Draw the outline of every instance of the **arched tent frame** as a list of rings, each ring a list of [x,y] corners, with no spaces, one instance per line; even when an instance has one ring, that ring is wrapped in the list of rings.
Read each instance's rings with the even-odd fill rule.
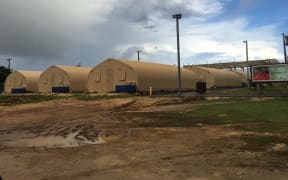
[[[147,62],[143,62],[132,61],[120,59],[109,58],[96,66],[92,69],[88,77],[88,81],[87,86],[89,92],[95,92],[104,93],[113,92],[116,90],[116,86],[124,84],[136,84],[137,92],[148,92],[151,85],[153,91],[178,91],[178,70],[176,66],[161,64]],[[195,90],[196,86],[196,82],[199,81],[198,75],[184,68],[181,68],[182,80],[182,88],[184,91]]]
[[[38,79],[39,79],[42,72],[40,71],[31,71],[21,70],[17,70],[8,75],[5,81],[4,90],[4,92],[9,93],[10,93],[14,90],[12,89],[23,89],[23,92],[38,92]]]
[[[202,80],[206,82],[206,84],[207,88],[211,88],[216,87],[220,88],[231,87],[242,87],[243,80],[242,79],[241,75],[236,73],[229,70],[212,68],[197,66],[188,66],[187,69],[192,71],[197,72],[197,73]]]
[[[69,90],[69,92],[85,92],[87,89],[86,85],[89,72],[90,72],[91,68],[87,67],[62,66],[58,65],[55,65],[51,66],[42,73],[40,77],[38,83],[40,93],[41,92],[52,92],[52,88],[59,87],[67,87]]]

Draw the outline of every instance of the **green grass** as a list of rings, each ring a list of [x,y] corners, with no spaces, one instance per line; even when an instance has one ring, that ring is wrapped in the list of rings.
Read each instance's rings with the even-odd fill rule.
[[[137,115],[145,117],[149,120],[137,126],[148,127],[183,127],[196,126],[200,124],[209,125],[222,125],[229,124],[233,128],[254,132],[253,131],[262,133],[267,132],[272,133],[269,135],[263,135],[259,134],[249,135],[243,135],[240,137],[244,144],[240,149],[240,151],[246,151],[261,152],[268,157],[267,162],[272,163],[273,158],[276,158],[276,163],[283,158],[288,158],[288,149],[277,151],[271,149],[277,144],[284,144],[288,147],[288,115],[287,111],[288,103],[288,98],[277,99],[273,99],[261,101],[254,101],[241,99],[241,101],[237,102],[229,100],[222,104],[223,100],[219,101],[211,101],[213,102],[206,101],[201,105],[199,104],[197,109],[189,112],[166,112],[142,113]]]
[[[242,94],[251,95],[288,95],[288,84],[286,83],[275,83],[272,85],[264,85],[262,91],[258,91],[256,87],[246,88],[239,88],[223,89],[219,88],[213,89],[208,89],[207,93],[205,94],[213,94],[230,95],[228,94],[237,95],[244,95]]]
[[[246,130],[288,133],[288,116],[287,111],[288,103],[288,99],[284,98],[285,99],[277,99],[261,101],[242,100],[237,103],[234,102],[219,104],[210,103],[213,105],[206,104],[208,103],[207,101],[205,105],[200,105],[196,110],[188,112],[162,112],[146,113],[142,113],[142,115],[157,119],[152,122],[148,122],[141,125],[148,127],[150,126],[155,127],[170,127],[168,126],[177,127],[194,126],[198,124],[234,124],[238,128],[242,128]],[[253,124],[250,126],[241,126],[246,123]],[[228,102],[232,100],[226,101]]]
[[[47,101],[53,100],[67,98],[63,96],[51,95],[0,95],[0,106],[7,106],[20,104],[35,103]]]

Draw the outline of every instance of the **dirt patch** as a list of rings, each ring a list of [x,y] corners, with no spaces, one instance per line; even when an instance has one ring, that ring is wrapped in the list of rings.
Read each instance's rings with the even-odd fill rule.
[[[271,149],[274,151],[286,151],[287,149],[287,145],[283,143],[279,143],[281,144],[275,144]]]
[[[139,127],[136,125],[149,121],[156,121],[157,119],[133,116],[130,112],[139,111],[153,112],[162,111],[186,111],[196,110],[197,106],[183,103],[180,98],[162,98],[133,97],[125,99],[118,99],[87,101],[68,99],[34,104],[20,105],[8,107],[0,107],[0,175],[4,180],[39,179],[122,179],[165,179],[169,180],[176,179],[208,180],[249,179],[287,179],[288,173],[285,163],[281,163],[281,167],[276,165],[279,159],[266,160],[262,153],[240,150],[246,144],[241,138],[244,132],[232,129],[228,126],[212,126],[202,125],[190,127],[168,128]],[[287,147],[277,143],[272,148],[279,151],[283,150]]]

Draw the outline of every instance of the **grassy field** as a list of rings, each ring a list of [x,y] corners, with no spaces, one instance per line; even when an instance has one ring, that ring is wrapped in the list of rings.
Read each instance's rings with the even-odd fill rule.
[[[209,95],[211,94],[230,95],[288,95],[288,84],[286,83],[274,83],[273,85],[265,84],[260,92],[256,87],[246,88],[224,88],[208,89],[207,93],[205,94]]]
[[[288,158],[288,116],[287,112],[288,102],[288,98],[267,99],[257,100],[257,101],[246,98],[247,99],[235,99],[211,101],[199,101],[196,103],[190,104],[197,107],[195,110],[187,112],[166,112],[142,113],[137,114],[155,120],[149,121],[140,125],[140,126],[149,128],[150,127],[184,127],[204,125],[229,125],[234,129],[247,131],[253,133],[249,135],[242,135],[241,140],[247,143],[242,147],[242,151],[264,152],[270,155],[279,157],[279,156]],[[277,153],[269,150],[270,147],[277,144],[283,144],[285,148]]]
[[[144,125],[147,126],[171,126],[175,127],[188,126],[193,126],[199,124],[235,124],[252,123],[262,127],[250,127],[245,128],[248,130],[253,128],[254,131],[265,131],[271,132],[275,131],[279,132],[288,133],[288,115],[287,113],[288,99],[284,98],[285,99],[278,99],[273,99],[267,100],[255,101],[248,99],[223,99],[215,101],[199,101],[193,104],[197,106],[197,110],[192,111],[188,112],[172,112],[150,113],[146,114],[147,116],[156,117],[160,120],[149,124]]]
[[[228,125],[232,128],[239,130],[250,132],[250,134],[244,134],[239,138],[246,143],[244,144],[240,151],[249,151],[265,153],[274,157],[288,159],[288,116],[287,112],[288,102],[288,98],[223,98],[215,100],[207,100],[200,98],[190,97],[192,98],[184,98],[180,101],[175,102],[171,101],[169,105],[186,105],[195,107],[193,110],[180,112],[137,112],[129,113],[129,116],[140,116],[146,121],[136,122],[131,126],[148,128],[161,127],[186,127],[208,125]],[[124,98],[133,97],[133,95],[112,95],[112,96],[92,94],[76,94],[54,95],[46,95],[29,94],[25,95],[0,95],[0,106],[15,105],[19,104],[43,102],[45,101],[68,98],[86,101],[95,100],[99,100],[115,98]],[[280,151],[270,151],[271,147],[279,145],[285,147]]]

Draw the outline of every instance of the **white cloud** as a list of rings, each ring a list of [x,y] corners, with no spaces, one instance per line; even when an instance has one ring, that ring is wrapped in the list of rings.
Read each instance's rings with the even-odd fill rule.
[[[184,19],[180,21],[180,41],[182,62],[185,64],[212,62],[239,61],[245,60],[245,45],[242,41],[247,39],[249,44],[249,59],[253,60],[260,59],[266,59],[271,58],[282,59],[281,45],[280,36],[275,33],[277,29],[277,24],[266,25],[255,27],[250,27],[249,19],[241,17],[235,19],[225,20],[217,22],[202,22],[187,24],[192,19]],[[162,25],[157,28],[157,32],[146,32],[142,34],[146,39],[142,43],[132,44],[125,46],[120,45],[123,49],[134,46],[143,46],[146,53],[144,57],[151,60],[156,59],[159,61],[164,63],[175,64],[177,51],[176,46],[176,41],[175,24],[174,20],[162,20],[158,23]],[[135,57],[131,52],[131,57],[127,58],[133,58]],[[207,57],[203,55],[207,53]],[[146,33],[150,35],[143,35]]]
[[[175,13],[183,12],[183,17],[180,21],[181,53],[183,63],[212,61],[242,59],[244,55],[244,45],[242,41],[247,39],[249,42],[250,58],[281,58],[279,38],[275,33],[277,26],[275,24],[257,27],[250,27],[249,17],[242,17],[226,20],[220,20],[211,23],[211,18],[223,13],[226,3],[232,0],[148,0],[144,1],[134,0],[29,0],[0,0],[0,54],[14,57],[17,61],[16,67],[29,67],[33,64],[35,69],[54,63],[72,65],[84,60],[83,65],[93,66],[108,57],[118,57],[136,59],[136,49],[144,50],[140,56],[150,61],[154,61],[164,63],[175,64],[176,56],[176,42],[175,21],[171,15]]]
[[[251,27],[249,23],[249,19],[243,17],[241,18],[231,19],[213,23],[209,22],[203,23],[198,23],[191,25],[187,25],[187,22],[183,22],[186,26],[181,28],[181,53],[184,63],[191,64],[191,62],[206,63],[207,59],[210,62],[241,60],[245,60],[245,45],[242,40],[248,40],[249,50],[249,59],[264,59],[273,58],[282,59],[282,53],[278,50],[281,48],[280,35],[274,33],[277,31],[277,24],[266,25],[255,27]],[[176,37],[169,38],[170,44],[174,43],[174,49],[176,49]],[[206,52],[210,56],[208,57],[202,56]],[[199,58],[197,54],[201,54],[201,59],[192,59],[195,58]],[[169,52],[168,48],[163,47]],[[184,20],[185,21],[191,21],[188,19]],[[158,39],[165,38],[163,37],[159,37]],[[167,38],[165,43],[168,43]]]

